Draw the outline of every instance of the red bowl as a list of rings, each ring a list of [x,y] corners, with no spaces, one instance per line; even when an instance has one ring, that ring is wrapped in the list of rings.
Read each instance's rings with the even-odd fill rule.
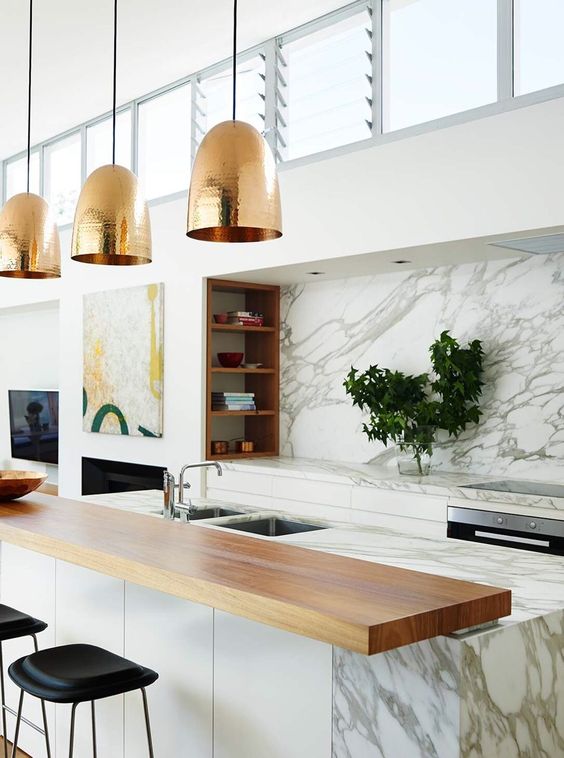
[[[217,354],[218,360],[221,366],[228,368],[234,368],[238,367],[241,363],[244,357],[244,353],[240,352],[222,352]]]
[[[214,319],[216,323],[221,324],[226,324],[228,320],[228,316],[227,313],[221,313],[219,314],[214,314]]]

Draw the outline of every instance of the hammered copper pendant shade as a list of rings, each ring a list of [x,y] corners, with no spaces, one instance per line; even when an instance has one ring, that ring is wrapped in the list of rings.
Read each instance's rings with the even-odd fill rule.
[[[0,215],[0,276],[14,278],[37,279],[55,278],[60,276],[60,245],[58,229],[47,202],[41,197],[29,192],[30,186],[31,130],[33,26],[33,0],[29,0],[29,36],[28,61],[27,119],[27,192],[12,196],[5,204]]]
[[[221,123],[211,129],[204,138],[197,153],[193,168],[189,195],[187,235],[195,239],[218,242],[250,242],[276,239],[282,235],[280,197],[276,167],[273,155],[265,140],[255,128],[246,122],[232,120]]]
[[[128,169],[119,165],[110,164],[99,168],[92,172],[86,181],[80,194],[75,214],[71,247],[72,259],[84,263],[114,265],[135,265],[151,263],[151,233],[148,207],[141,194],[137,177]]]
[[[5,277],[35,279],[60,277],[60,246],[58,230],[55,221],[50,212],[47,202],[41,197],[32,193],[21,193],[10,198],[6,203],[0,215],[0,276]]]
[[[138,265],[150,263],[152,259],[151,231],[148,207],[142,195],[136,175],[128,169],[115,163],[116,151],[116,106],[117,72],[118,1],[114,0],[112,146],[112,163],[94,170],[88,177],[81,191],[75,213],[71,246],[71,258],[78,262],[90,264],[115,265]]]

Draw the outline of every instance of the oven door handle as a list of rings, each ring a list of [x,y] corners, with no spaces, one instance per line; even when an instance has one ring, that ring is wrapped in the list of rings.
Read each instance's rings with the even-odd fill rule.
[[[497,540],[501,542],[513,542],[518,544],[522,544],[545,547],[550,547],[550,541],[542,539],[516,536],[516,535],[501,534],[497,532],[493,532],[481,530],[475,530],[475,536],[490,539]]]

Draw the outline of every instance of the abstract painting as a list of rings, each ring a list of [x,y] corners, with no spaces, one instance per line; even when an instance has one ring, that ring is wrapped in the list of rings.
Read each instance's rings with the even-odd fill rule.
[[[88,432],[155,437],[162,437],[163,379],[163,340],[164,285],[160,283],[88,294],[83,297],[83,429]]]

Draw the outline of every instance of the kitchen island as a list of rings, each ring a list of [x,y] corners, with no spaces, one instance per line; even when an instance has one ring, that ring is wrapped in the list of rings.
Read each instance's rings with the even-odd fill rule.
[[[56,563],[58,612],[54,621],[56,642],[73,640],[77,628],[65,633],[65,596],[89,607],[68,573],[87,570],[86,584],[114,582],[125,584],[125,653],[161,671],[160,684],[166,697],[176,699],[173,707],[158,708],[156,730],[168,744],[164,754],[188,744],[195,755],[235,756],[399,756],[519,755],[505,750],[515,746],[514,723],[503,709],[515,707],[516,697],[525,709],[534,693],[531,688],[498,686],[497,699],[485,701],[494,669],[497,680],[522,674],[513,654],[527,652],[518,664],[528,670],[532,656],[545,654],[562,625],[561,604],[510,620],[507,625],[454,637],[448,633],[509,614],[508,592],[490,587],[446,578],[461,574],[432,556],[437,547],[431,540],[410,540],[388,530],[339,528],[281,538],[275,542],[226,532],[210,524],[182,525],[86,504],[37,496],[0,508],[0,537],[4,544],[2,586],[10,594],[9,580],[30,550]],[[553,725],[541,732],[530,727],[526,739],[534,745],[562,744],[561,695],[552,682]],[[205,638],[204,626],[211,638],[206,662],[210,682],[205,699],[205,672],[201,672],[200,696],[190,693],[195,665],[202,668],[202,654],[185,665]],[[175,603],[172,620],[196,614],[199,635],[176,636],[169,615],[161,615],[168,595]],[[139,721],[126,701],[124,756],[142,755],[131,726]],[[175,666],[186,671],[183,693],[165,692],[167,671]],[[442,550],[454,566],[469,546],[451,542]],[[114,708],[107,716],[109,736],[120,729]],[[184,710],[191,728],[182,730],[171,716]],[[524,556],[547,569],[551,557]],[[138,494],[138,503],[152,498],[152,512],[159,495]],[[423,554],[419,573],[405,569]],[[340,552],[368,558],[362,561],[333,555]],[[210,734],[200,724],[210,718]],[[517,651],[516,639],[529,642]],[[502,702],[511,689],[512,702]],[[107,610],[97,609],[108,620]]]

